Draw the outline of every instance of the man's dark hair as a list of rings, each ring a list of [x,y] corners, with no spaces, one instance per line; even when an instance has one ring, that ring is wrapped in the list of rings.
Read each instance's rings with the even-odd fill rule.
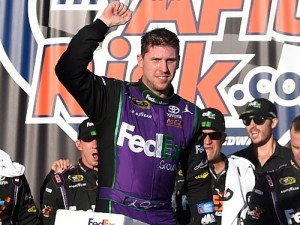
[[[299,132],[300,132],[300,115],[296,117],[295,117],[292,122],[291,125],[290,129],[292,129],[293,127],[294,131]]]
[[[176,49],[177,55],[179,55],[180,46],[179,45],[179,40],[176,34],[172,32],[165,28],[158,28],[144,34],[141,39],[141,55],[143,56],[148,52],[149,48],[149,47],[158,46],[168,46],[172,47]]]

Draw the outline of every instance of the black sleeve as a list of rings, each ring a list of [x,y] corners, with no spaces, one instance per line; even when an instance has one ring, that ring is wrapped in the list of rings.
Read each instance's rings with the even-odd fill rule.
[[[65,209],[65,206],[63,202],[63,197],[67,198],[67,195],[63,196],[62,192],[61,191],[61,187],[64,191],[64,179],[62,178],[62,174],[55,174],[51,171],[47,176],[41,188],[41,200],[42,220],[44,225],[53,225],[55,221],[56,213],[57,209]]]
[[[92,60],[95,49],[99,46],[99,42],[103,41],[105,33],[108,31],[108,27],[99,19],[93,23],[84,27],[74,36],[69,44],[67,49],[60,58],[55,68],[56,74],[60,81],[77,101],[91,120],[94,121],[98,113],[106,114],[100,111],[105,109],[105,104],[109,102],[106,98],[106,94],[101,93],[106,91],[104,78],[95,75],[87,69],[89,64]],[[99,106],[99,102],[101,102],[102,106]]]
[[[90,73],[87,68],[88,64],[92,61],[93,57],[93,53],[98,46],[99,46],[99,42],[103,41],[105,33],[108,31],[108,27],[99,19],[93,23],[82,28],[72,39],[69,44],[67,50],[63,54],[59,60],[55,68],[56,73],[59,80],[64,84],[68,84],[68,87],[71,89],[75,88],[76,89],[80,88],[80,83],[76,81],[74,85],[70,83],[70,79],[77,79],[82,77],[82,75],[86,75]]]
[[[39,218],[39,211],[37,207],[31,194],[31,191],[29,185],[25,176],[24,175],[20,177],[19,190],[18,190],[16,207],[14,211],[17,216],[18,225],[41,225],[41,222]],[[18,184],[15,185],[18,186]]]
[[[267,174],[262,174],[256,182],[255,186],[248,200],[249,209],[247,213],[244,225],[261,225],[270,224],[275,225],[279,224],[276,218],[277,218],[274,208],[272,194],[271,196],[271,192],[273,192],[272,187],[267,187],[269,186],[268,179],[271,179],[271,176]],[[268,178],[265,176],[269,176]]]
[[[196,135],[190,146],[183,156],[182,167],[186,182],[187,193],[188,203],[190,208],[193,224],[215,224],[214,211],[214,207],[212,195],[211,182],[211,175],[210,177],[208,162],[206,153],[203,147],[202,142],[198,137],[200,135]]]
[[[48,184],[51,180],[51,176],[55,173],[53,172],[55,171],[51,170],[50,171],[45,178],[41,186],[40,191],[40,208],[42,208],[42,206],[44,195],[43,197],[45,190],[46,192],[46,188]]]

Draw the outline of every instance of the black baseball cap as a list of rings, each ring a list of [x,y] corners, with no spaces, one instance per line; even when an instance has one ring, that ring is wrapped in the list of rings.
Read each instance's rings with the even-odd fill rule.
[[[267,99],[263,98],[256,98],[248,104],[245,110],[240,116],[239,118],[242,119],[246,117],[247,116],[251,116],[251,115],[255,116],[259,116],[276,118],[277,116],[277,110],[274,104]]]
[[[78,140],[84,140],[82,141],[91,140],[97,139],[97,135],[96,130],[94,124],[90,119],[86,119],[79,125],[78,134]]]
[[[200,117],[200,121],[202,129],[209,128],[207,129],[212,129],[218,132],[224,132],[225,130],[225,120],[223,115],[218,109],[212,108],[206,108],[202,110],[201,109]]]

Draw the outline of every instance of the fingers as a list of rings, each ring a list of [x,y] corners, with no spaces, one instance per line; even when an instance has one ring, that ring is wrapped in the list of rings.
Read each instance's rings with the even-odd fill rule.
[[[129,7],[123,3],[117,2],[119,3],[118,7],[115,8],[114,14],[120,17],[119,20],[116,25],[123,24],[124,24],[131,19],[132,13],[131,9],[130,11],[129,8]]]
[[[116,2],[120,4],[116,4],[115,8],[114,9],[114,14],[117,15],[122,16],[128,12],[128,6],[123,3],[118,2]]]
[[[127,5],[118,1],[113,1],[108,5],[99,18],[101,20],[109,27],[115,26],[118,25],[122,25],[129,21],[131,19],[132,13],[132,12]]]
[[[123,23],[129,22],[128,21],[131,19],[132,15],[132,11],[128,10],[127,10],[122,16],[124,20]]]
[[[71,167],[72,165],[71,161],[67,159],[60,159],[58,160],[53,162],[51,166],[51,169],[56,173],[60,173],[67,169]]]

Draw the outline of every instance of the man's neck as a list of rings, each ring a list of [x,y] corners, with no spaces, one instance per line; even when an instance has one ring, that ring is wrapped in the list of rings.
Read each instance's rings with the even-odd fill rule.
[[[261,146],[255,146],[257,155],[257,157],[262,167],[266,162],[273,154],[274,154],[276,145],[276,141],[274,139],[270,139],[267,143]]]
[[[225,161],[221,158],[213,162],[210,162],[211,168],[215,173],[216,174],[218,175],[219,174],[225,169]]]

